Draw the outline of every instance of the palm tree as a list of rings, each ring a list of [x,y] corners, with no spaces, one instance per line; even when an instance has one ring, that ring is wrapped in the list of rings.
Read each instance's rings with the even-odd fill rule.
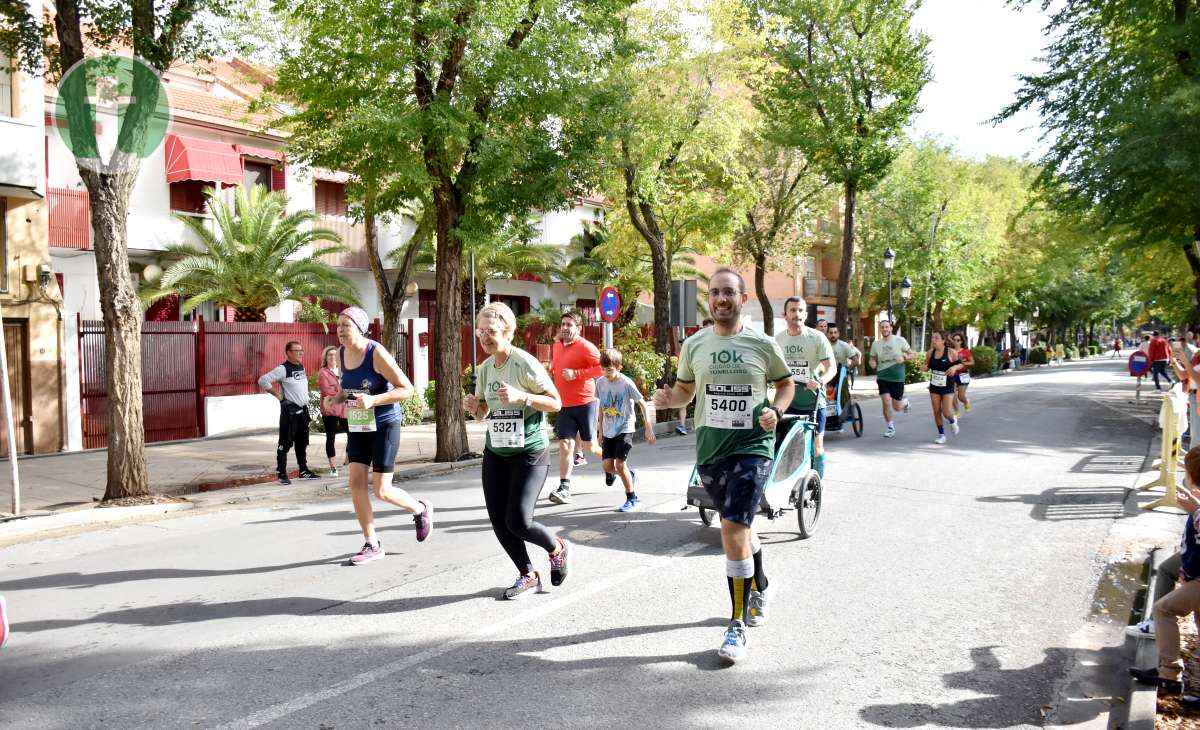
[[[234,307],[236,321],[265,321],[265,309],[287,299],[301,300],[312,297],[358,304],[358,293],[349,279],[317,258],[324,255],[345,250],[335,232],[311,226],[318,219],[315,211],[301,211],[285,214],[287,199],[283,192],[269,192],[264,186],[256,186],[250,191],[238,186],[232,211],[210,190],[206,193],[216,226],[212,231],[202,219],[180,214],[175,215],[203,244],[175,244],[166,249],[165,254],[178,260],[168,266],[156,286],[146,288],[139,294],[144,307],[173,294],[181,296],[183,311],[190,311],[207,302]],[[335,244],[316,248],[322,241]]]

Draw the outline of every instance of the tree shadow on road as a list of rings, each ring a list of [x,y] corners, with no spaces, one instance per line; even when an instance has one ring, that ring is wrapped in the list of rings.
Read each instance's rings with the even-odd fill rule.
[[[949,727],[982,728],[1003,728],[1021,725],[1041,726],[1050,721],[1062,724],[1078,724],[1091,721],[1109,712],[1112,706],[1107,698],[1093,696],[1075,682],[1063,692],[1070,708],[1058,708],[1052,704],[1056,681],[1072,666],[1111,668],[1123,664],[1123,647],[1109,647],[1099,650],[1051,647],[1044,650],[1045,658],[1038,664],[1020,669],[1003,669],[993,650],[997,647],[985,646],[971,649],[972,670],[943,674],[944,685],[950,689],[970,691],[984,696],[943,704],[906,703],[866,706],[859,711],[860,717],[868,723],[888,727],[914,727],[932,724]],[[1065,716],[1059,714],[1059,709],[1066,709]]]
[[[329,598],[309,597],[291,597],[263,598],[222,602],[186,601],[116,610],[77,619],[58,619],[13,623],[11,629],[15,632],[33,632],[54,630],[90,624],[119,624],[143,626],[165,626],[237,618],[250,618],[270,616],[301,616],[314,614],[333,615],[370,615],[407,612],[442,607],[474,599],[498,595],[501,589],[497,587],[485,589],[468,594],[442,595],[420,595],[380,601],[348,601],[331,604]]]
[[[59,588],[82,589],[127,582],[170,579],[180,579],[265,574],[321,565],[335,565],[346,561],[345,555],[332,558],[322,558],[285,564],[228,569],[189,569],[155,568],[113,571],[88,574],[77,572],[58,573],[7,581],[0,581],[0,591],[33,590],[47,588]]]

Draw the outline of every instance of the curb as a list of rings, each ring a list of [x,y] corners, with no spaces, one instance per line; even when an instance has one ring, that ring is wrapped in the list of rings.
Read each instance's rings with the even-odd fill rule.
[[[167,513],[191,510],[198,506],[190,501],[122,507],[102,507],[91,505],[84,508],[57,512],[32,512],[0,521],[0,545],[11,538],[23,538],[31,536],[42,536],[58,530],[82,526],[97,527],[110,527],[143,521],[151,517],[157,517]]]
[[[1127,703],[1128,713],[1126,720],[1121,727],[1125,730],[1154,730],[1157,713],[1157,702],[1158,692],[1157,687],[1140,684],[1130,677],[1128,699]],[[1161,548],[1155,548],[1150,552],[1148,583],[1142,608],[1142,616],[1143,620],[1151,616],[1151,609],[1158,597],[1155,593],[1156,577],[1161,565],[1172,552]],[[1141,667],[1157,666],[1158,657],[1155,641],[1148,638],[1135,638],[1135,651],[1134,666]]]

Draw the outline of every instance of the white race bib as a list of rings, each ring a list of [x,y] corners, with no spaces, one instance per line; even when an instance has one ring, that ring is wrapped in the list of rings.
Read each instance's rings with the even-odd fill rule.
[[[805,360],[794,360],[789,363],[789,368],[794,379],[798,379],[802,382],[806,382],[810,379],[809,372],[809,363]]]
[[[938,387],[945,387],[947,383],[947,374],[943,371],[932,371],[931,376],[931,385]]]
[[[367,409],[348,407],[346,411],[347,426],[349,432],[372,432],[376,431],[376,425],[374,408]],[[370,392],[366,390],[359,389],[357,390],[346,390],[349,395],[366,395]]]
[[[521,448],[525,446],[525,438],[523,412],[521,409],[504,409],[490,412],[488,416],[490,445],[497,448]]]
[[[753,401],[752,386],[735,384],[706,384],[705,389],[706,410],[705,415],[705,426],[735,430],[747,430],[753,428]]]
[[[969,384],[970,380],[970,376],[968,372],[964,371],[959,374],[959,381],[961,385],[965,385]]]

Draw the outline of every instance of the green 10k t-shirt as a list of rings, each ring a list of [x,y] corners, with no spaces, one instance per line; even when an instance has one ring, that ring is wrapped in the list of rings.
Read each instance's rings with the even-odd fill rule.
[[[886,338],[878,338],[872,343],[869,356],[877,361],[877,380],[893,382],[905,382],[905,367],[903,363],[897,363],[895,359],[911,351],[911,347],[904,338],[895,333]]]
[[[535,453],[546,448],[548,441],[544,428],[545,414],[527,405],[510,403],[502,405],[498,392],[503,383],[536,395],[544,394],[554,388],[552,380],[540,362],[527,351],[513,347],[503,366],[497,366],[494,356],[488,358],[479,366],[475,395],[486,401],[489,409],[486,448],[499,456],[509,456],[526,453]]]
[[[697,436],[697,464],[709,464],[735,454],[773,456],[774,433],[763,431],[757,421],[767,403],[767,384],[789,377],[790,373],[778,343],[763,333],[743,327],[741,331],[729,336],[717,335],[714,328],[702,329],[684,341],[677,372],[678,381],[695,384]]]
[[[807,388],[806,383],[812,380],[820,380],[824,372],[823,361],[834,359],[833,349],[826,336],[818,330],[804,326],[800,334],[792,335],[786,330],[774,336],[782,350],[784,358],[793,376],[796,388],[790,408],[796,411],[809,412],[816,408],[822,408],[826,405],[825,388],[823,382],[815,392]]]

